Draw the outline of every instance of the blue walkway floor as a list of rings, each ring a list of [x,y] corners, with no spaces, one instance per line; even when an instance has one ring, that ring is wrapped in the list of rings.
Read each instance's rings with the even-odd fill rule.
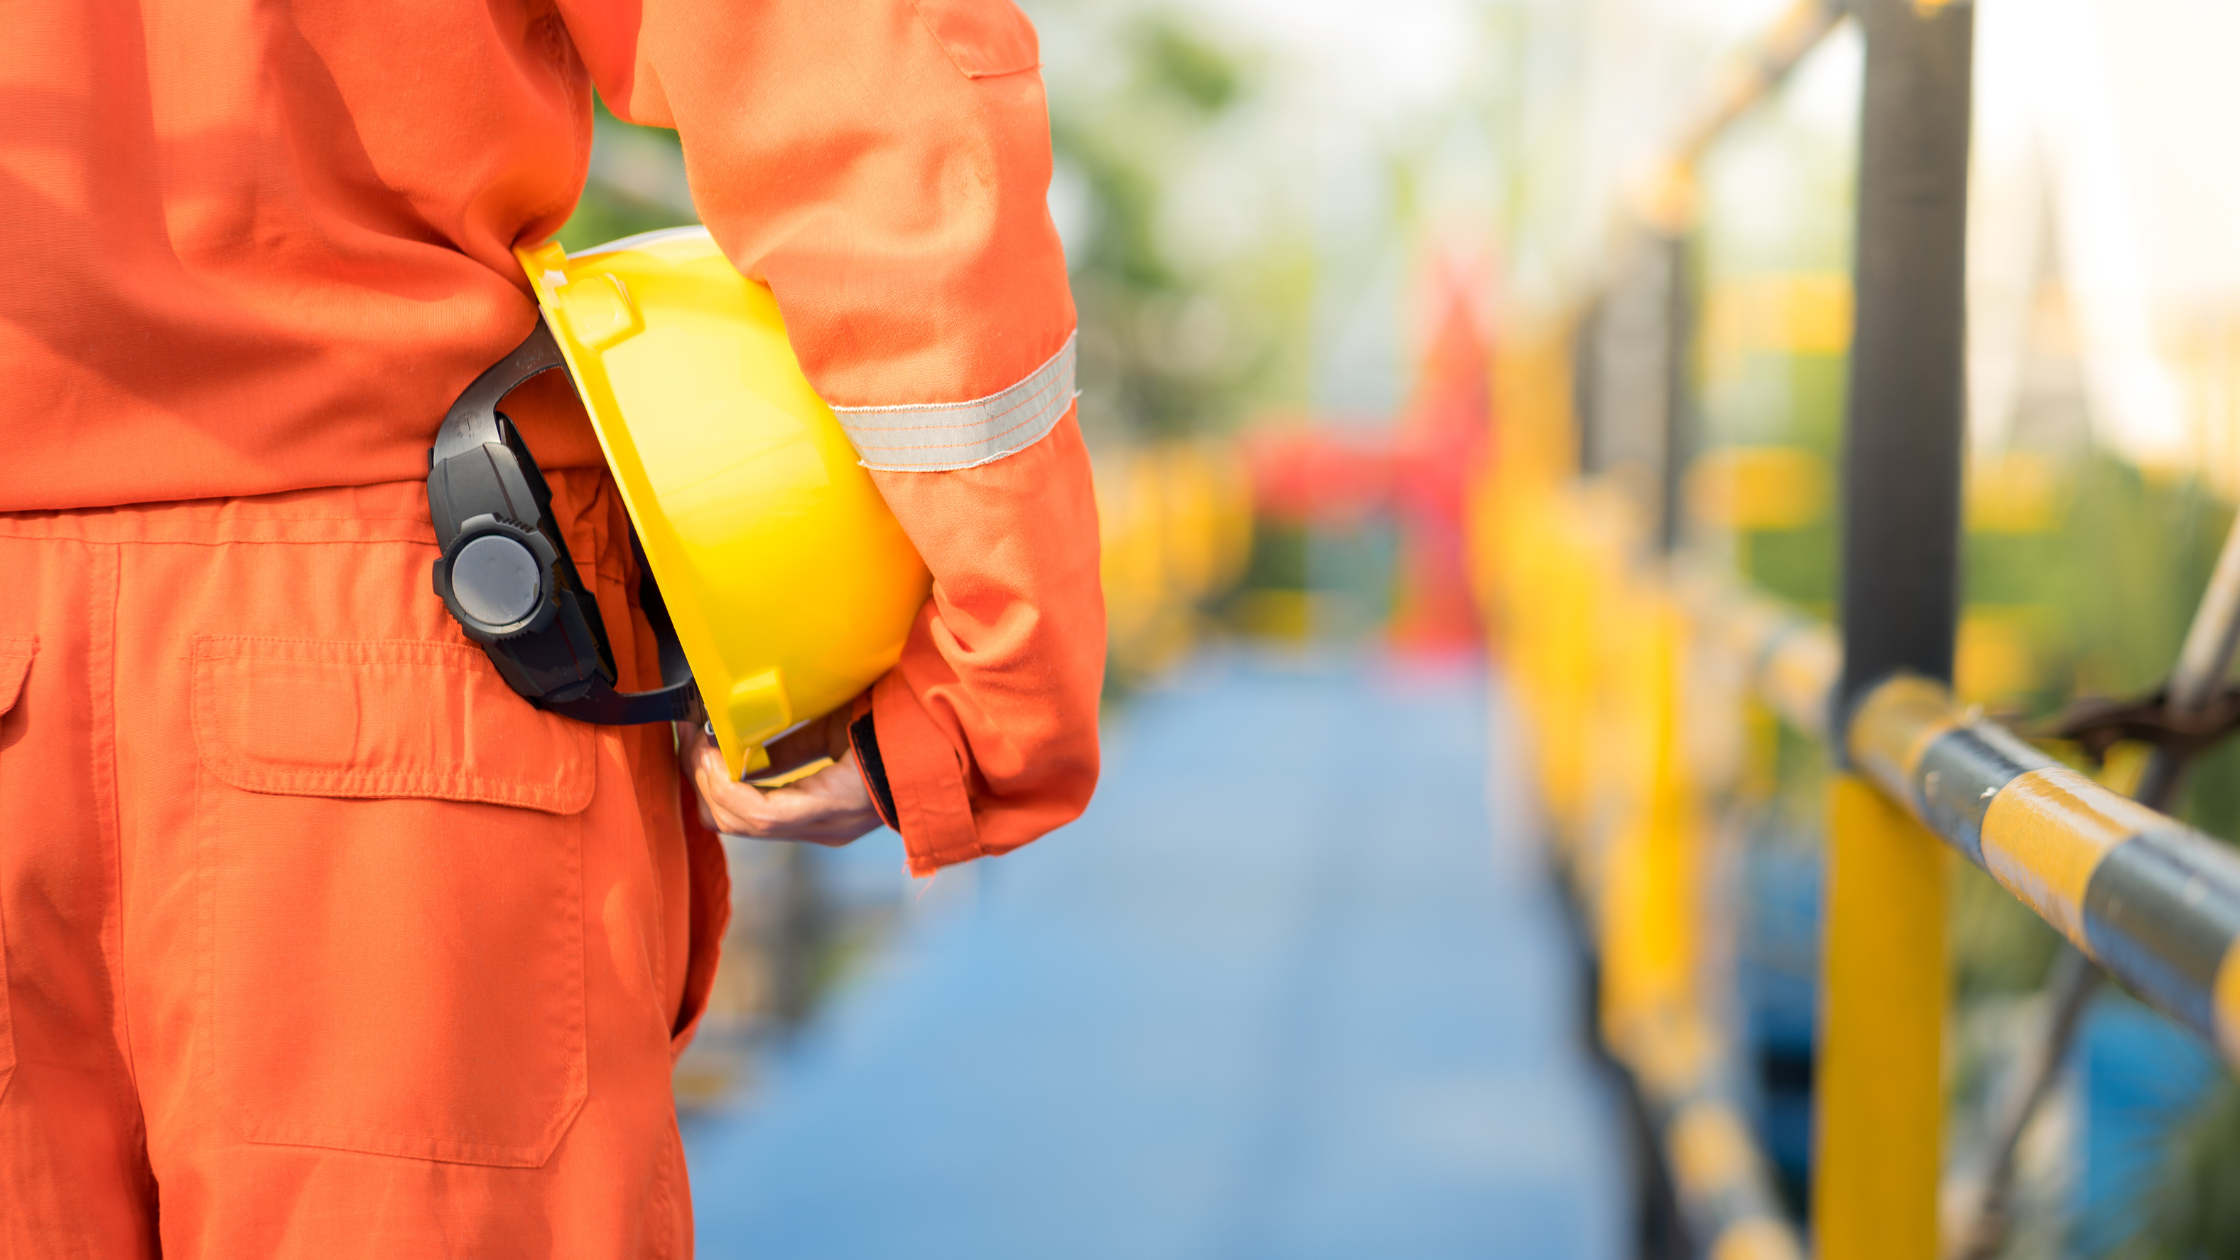
[[[777,1069],[755,1100],[734,1113],[694,1116],[685,1129],[703,1257],[970,1260],[1444,1260],[1616,1260],[1629,1230],[1619,1109],[1576,1041],[1578,986],[1553,894],[1534,866],[1513,805],[1488,810],[1489,752],[1483,675],[1400,676],[1369,670],[1311,675],[1234,664],[1206,667],[1171,690],[1140,700],[1108,739],[1107,775],[1082,822],[982,871],[969,907],[916,924]],[[1499,773],[1491,795],[1512,799]]]

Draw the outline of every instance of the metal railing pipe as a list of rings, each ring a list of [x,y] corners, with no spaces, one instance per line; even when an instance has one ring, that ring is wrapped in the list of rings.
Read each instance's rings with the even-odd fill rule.
[[[1683,595],[1693,617],[1717,648],[1741,665],[1741,688],[1802,734],[1825,742],[1828,736],[1831,698],[1842,668],[1842,649],[1831,626],[1741,584],[1699,569],[1682,573]]]
[[[2025,743],[1998,725],[1960,712],[1944,687],[1919,677],[1900,676],[1875,689],[1859,705],[1847,740],[1856,766],[1946,843],[1979,866],[2133,991],[2216,1047],[2227,1063],[2240,1067],[2240,967],[2234,946],[2240,938],[2240,857],[2207,836],[2115,792]]]
[[[1989,1260],[2004,1244],[2010,1223],[2012,1191],[2021,1141],[2067,1055],[2068,1048],[2098,987],[2102,972],[2075,948],[2062,949],[2044,985],[2048,1007],[2042,1032],[2022,1064],[2017,1087],[1994,1117],[1985,1174],[1966,1205],[1970,1215],[1956,1223],[1946,1251],[1959,1260]],[[2240,520],[2234,520],[2164,690],[2164,703],[2172,713],[2189,714],[2204,710],[2222,689],[2240,642]],[[2165,744],[2153,747],[2132,798],[2151,809],[2167,812],[2176,798],[2190,754]]]

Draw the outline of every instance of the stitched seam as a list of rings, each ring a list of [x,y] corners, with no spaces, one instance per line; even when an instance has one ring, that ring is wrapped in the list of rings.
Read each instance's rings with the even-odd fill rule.
[[[426,518],[275,516],[204,522],[195,531],[212,536],[197,538],[173,537],[147,537],[141,529],[32,528],[34,524],[57,524],[72,519],[67,513],[34,521],[0,512],[0,536],[42,540],[72,540],[100,546],[117,544],[219,546],[247,542],[260,544],[345,545],[406,540],[406,535],[426,535],[432,540],[433,523]],[[267,527],[359,524],[396,529],[396,534],[377,528],[346,536],[314,538],[277,538],[264,536]],[[130,519],[104,516],[97,520]]]
[[[363,799],[402,798],[424,799],[429,798],[518,805],[553,813],[574,813],[561,807],[560,787],[524,786],[514,782],[469,777],[459,778],[422,772],[320,771],[260,771],[241,768],[231,756],[210,768],[221,781],[243,790],[267,795],[311,795]]]
[[[461,644],[429,639],[314,640],[265,635],[197,635],[198,645],[241,644],[266,644],[301,649],[293,659],[308,660],[323,660],[329,657],[363,655],[368,648],[400,649],[409,651],[442,653],[474,659],[478,649]],[[203,659],[233,659],[234,653],[200,652]]]
[[[245,1125],[241,1126],[242,1140],[253,1144],[310,1147],[486,1166],[533,1167],[541,1164],[539,1145],[509,1145],[337,1129],[330,1126]]]
[[[257,793],[367,799],[430,798],[534,809],[552,814],[574,814],[587,806],[595,791],[595,768],[573,786],[563,764],[553,766],[553,777],[545,781],[423,769],[379,770],[360,768],[279,768],[243,756],[229,741],[205,735],[216,730],[211,671],[221,664],[252,664],[259,659],[330,665],[354,665],[364,669],[463,666],[471,672],[482,655],[472,647],[426,640],[311,641],[275,637],[202,635],[193,640],[195,736],[203,764],[213,777],[233,788]],[[266,648],[264,653],[247,652],[251,646]]]
[[[86,678],[89,724],[98,737],[105,735],[107,748],[91,759],[96,806],[113,882],[109,894],[114,910],[102,932],[107,939],[103,953],[114,961],[108,997],[124,1070],[118,1085],[120,1100],[144,1142],[147,1125],[140,1099],[130,1011],[123,979],[130,969],[124,957],[124,867],[122,814],[118,787],[119,777],[116,700],[118,690],[116,637],[121,595],[122,550],[116,543],[90,544],[89,549],[108,554],[106,590],[92,596],[107,607],[93,609],[87,625],[97,634],[107,670],[105,711],[95,708],[95,674],[103,662],[90,660]],[[89,656],[96,642],[89,634]]]
[[[39,533],[12,534],[0,530],[0,536],[37,541],[76,541],[98,546],[115,546],[129,544],[138,547],[175,546],[198,547],[263,546],[361,546],[383,544],[425,544],[431,551],[438,550],[431,533],[426,536],[369,536],[357,538],[299,539],[259,537],[244,537],[201,539],[112,539],[92,538],[77,534]]]

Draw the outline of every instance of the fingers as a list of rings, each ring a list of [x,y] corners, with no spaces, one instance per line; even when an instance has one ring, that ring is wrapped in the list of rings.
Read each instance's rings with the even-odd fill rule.
[[[801,840],[832,845],[846,844],[881,825],[851,751],[844,752],[840,760],[793,785],[768,791],[731,781],[720,751],[703,740],[693,749],[687,766],[712,827],[724,833],[767,839]]]
[[[774,776],[829,756],[834,763],[785,787],[766,790],[732,780],[719,749],[699,727],[678,726],[678,766],[694,783],[704,823],[723,833],[757,838],[807,841],[830,845],[843,845],[882,825],[848,743],[846,708],[811,723],[766,747],[773,766],[757,776]]]

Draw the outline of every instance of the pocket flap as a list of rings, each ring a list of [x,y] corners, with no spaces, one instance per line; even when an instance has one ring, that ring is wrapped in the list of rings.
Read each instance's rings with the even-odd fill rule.
[[[340,641],[201,636],[193,641],[193,724],[198,753],[212,776],[238,789],[272,794],[365,798],[415,797],[491,803],[563,814],[581,812],[590,802],[596,779],[594,733],[588,726],[535,709],[508,687],[477,648],[430,641]]]
[[[8,713],[18,701],[38,645],[37,637],[0,637],[0,716]]]

